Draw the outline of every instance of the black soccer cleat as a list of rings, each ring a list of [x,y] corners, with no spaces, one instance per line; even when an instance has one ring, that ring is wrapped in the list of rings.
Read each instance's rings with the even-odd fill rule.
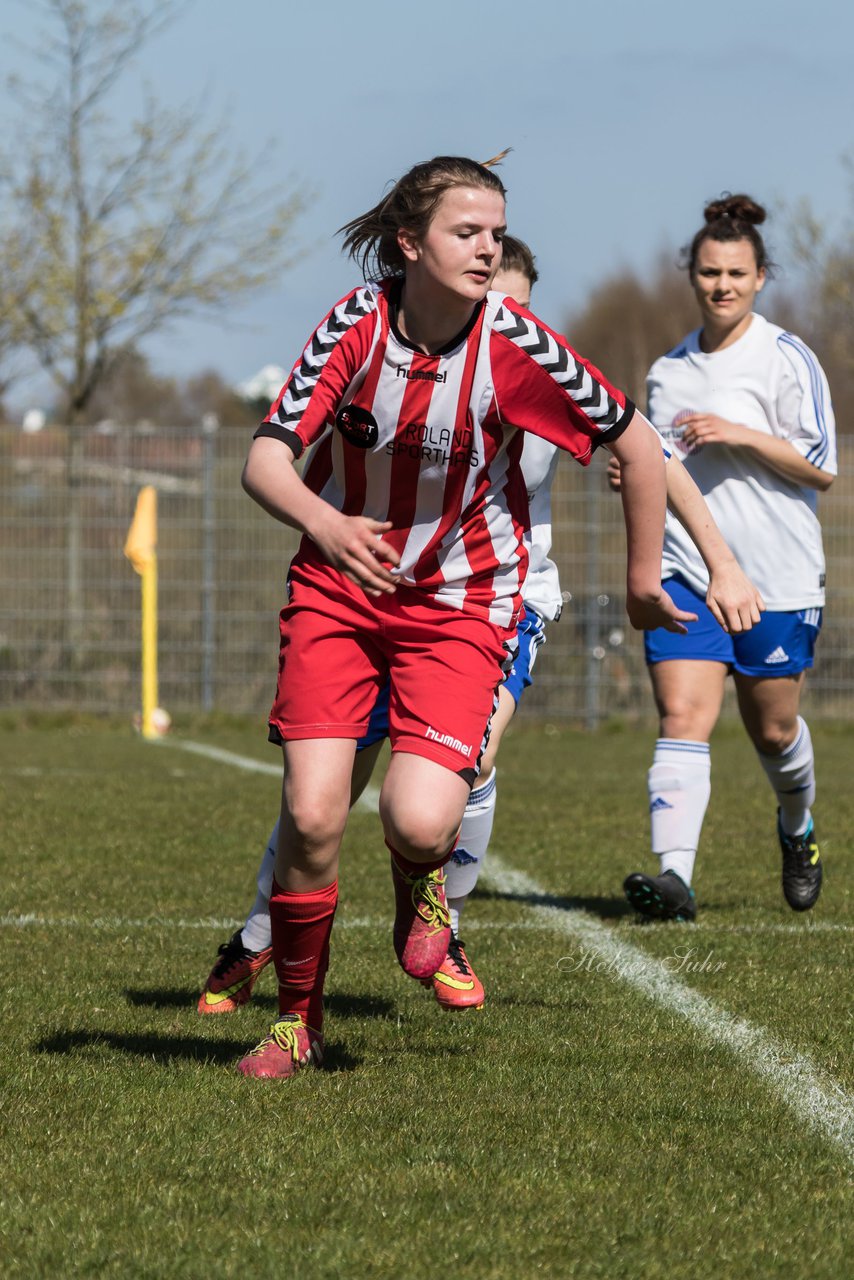
[[[819,896],[823,875],[820,853],[812,819],[806,832],[799,836],[788,836],[783,832],[778,809],[777,829],[782,855],[782,888],[787,902],[794,911],[806,911],[813,907]]]
[[[623,886],[627,899],[638,912],[651,919],[693,922],[696,917],[696,900],[694,892],[675,871],[669,870],[658,876],[648,876],[642,873],[633,873],[626,878]]]

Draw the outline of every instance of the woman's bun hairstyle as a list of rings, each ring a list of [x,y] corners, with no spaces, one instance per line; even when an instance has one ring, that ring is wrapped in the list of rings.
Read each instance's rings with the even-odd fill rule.
[[[709,202],[704,209],[704,225],[695,235],[690,244],[682,249],[680,256],[681,265],[686,268],[693,279],[698,252],[702,244],[709,239],[719,242],[735,242],[746,239],[752,246],[758,270],[764,270],[769,277],[775,270],[768,256],[762,236],[756,228],[765,222],[767,215],[764,207],[744,193],[736,194],[724,192],[720,197]]]
[[[746,194],[730,194],[725,193],[719,199],[709,202],[704,209],[704,218],[707,225],[727,217],[733,221],[746,222],[756,226],[761,225],[766,219],[767,215],[764,207],[759,204]]]

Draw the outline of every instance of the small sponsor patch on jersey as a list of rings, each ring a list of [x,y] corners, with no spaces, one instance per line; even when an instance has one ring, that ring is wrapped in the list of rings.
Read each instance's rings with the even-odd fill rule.
[[[335,419],[337,429],[350,443],[359,448],[367,449],[372,447],[376,444],[378,437],[378,425],[373,415],[369,410],[354,404],[350,404],[342,407],[338,412]]]
[[[673,805],[668,802],[662,797],[658,795],[650,804],[650,813],[665,810],[669,810],[673,808]]]
[[[766,665],[772,665],[784,663],[790,661],[789,656],[781,646],[777,646],[766,658],[764,661]]]

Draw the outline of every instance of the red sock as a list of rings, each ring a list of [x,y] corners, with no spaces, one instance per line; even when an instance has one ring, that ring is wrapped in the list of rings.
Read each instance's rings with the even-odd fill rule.
[[[428,862],[414,862],[406,858],[386,840],[385,842],[399,868],[409,876],[421,876],[438,869],[445,865],[450,859],[457,842],[456,839],[446,854],[434,861]]]
[[[281,1014],[298,1014],[308,1026],[318,1032],[322,1031],[324,982],[329,960],[329,941],[338,898],[338,880],[318,891],[298,893],[283,890],[274,878],[270,902],[273,959],[279,982],[279,1010]]]

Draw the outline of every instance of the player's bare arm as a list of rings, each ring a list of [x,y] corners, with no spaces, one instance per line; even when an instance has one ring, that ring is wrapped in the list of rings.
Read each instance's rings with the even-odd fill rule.
[[[758,622],[766,603],[752,582],[744,573],[714,521],[703,497],[691,476],[675,455],[671,455],[666,464],[667,499],[669,508],[690,534],[708,569],[710,578],[706,602],[714,616],[724,630],[736,633],[747,631]],[[608,462],[608,482],[613,491],[620,492],[621,485],[619,461],[613,455]]]
[[[400,563],[397,551],[381,536],[392,527],[367,517],[349,517],[336,510],[306,486],[294,468],[294,453],[287,444],[274,438],[260,437],[252,442],[242,476],[242,484],[248,495],[277,520],[308,535],[335,568],[371,595],[395,592],[396,580],[385,563],[395,566]]]
[[[625,431],[608,446],[621,466],[621,492],[627,535],[627,611],[632,627],[648,631],[660,627],[680,633],[686,633],[685,621],[694,621],[697,616],[678,609],[661,585],[661,567],[666,490],[664,459],[659,439],[642,416],[636,412]]]
[[[834,476],[815,466],[799,452],[791,442],[711,414],[696,414],[684,420],[683,440],[692,449],[707,445],[720,444],[749,451],[780,475],[801,485],[821,491],[829,490]]]
[[[749,630],[758,622],[765,605],[760,593],[745,574],[719,530],[696,483],[676,456],[672,455],[666,463],[667,498],[669,508],[688,532],[706,564],[710,579],[705,601],[723,630],[739,633]]]

